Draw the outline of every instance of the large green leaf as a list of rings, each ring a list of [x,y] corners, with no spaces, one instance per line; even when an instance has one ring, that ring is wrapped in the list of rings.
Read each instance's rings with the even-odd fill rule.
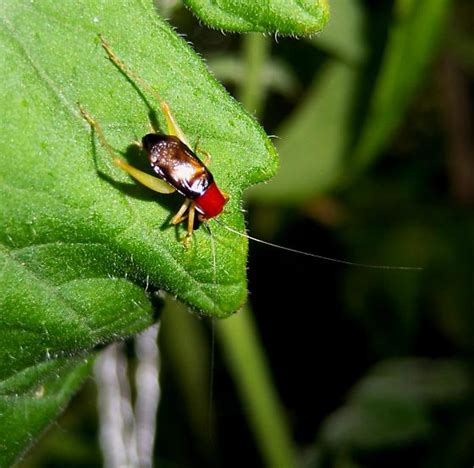
[[[112,146],[132,163],[140,166],[144,157],[131,149],[130,142],[148,132],[148,115],[157,105],[152,96],[139,92],[106,57],[97,38],[101,32],[125,61],[163,94],[192,143],[197,142],[213,155],[212,169],[217,182],[232,197],[221,219],[239,230],[245,225],[240,209],[240,195],[247,186],[270,177],[276,169],[275,151],[257,123],[211,78],[201,60],[177,34],[156,15],[151,1],[51,1],[34,2],[3,2],[0,7],[0,54],[3,73],[0,88],[1,125],[0,140],[0,384],[29,369],[48,364],[51,359],[67,356],[73,358],[97,346],[135,333],[153,322],[154,316],[147,290],[164,289],[206,314],[222,317],[234,312],[246,298],[246,241],[213,221],[209,223],[212,237],[204,227],[196,231],[191,246],[186,250],[179,240],[185,228],[170,228],[169,218],[182,201],[179,195],[160,196],[138,186],[110,163],[110,158],[94,137],[79,113],[77,101],[100,121]],[[0,428],[9,414],[0,412]],[[28,384],[34,387],[35,373],[31,372]],[[28,419],[19,417],[17,423],[28,425]],[[163,129],[163,117],[155,116]]]
[[[231,31],[246,32],[268,32],[289,35],[300,35],[313,34],[321,30],[329,20],[329,6],[327,0],[268,0],[264,2],[252,0],[222,0],[218,2],[211,0],[184,0],[184,3],[194,11],[202,21],[212,27]]]
[[[141,282],[148,281],[175,294],[194,307],[208,313],[223,316],[236,310],[245,297],[245,242],[213,223],[214,243],[204,228],[197,231],[192,247],[186,250],[177,239],[178,232],[166,223],[180,201],[178,196],[157,196],[135,184],[111,164],[108,155],[92,141],[90,130],[79,114],[76,102],[80,101],[102,124],[113,147],[130,155],[130,142],[148,132],[147,115],[156,104],[151,96],[140,94],[108,60],[98,43],[97,34],[102,33],[126,62],[159,90],[169,104],[192,142],[200,138],[200,145],[213,155],[212,168],[218,184],[232,196],[222,220],[243,228],[243,219],[239,212],[241,191],[247,186],[272,176],[276,164],[273,148],[259,127],[208,73],[196,54],[157,17],[150,4],[130,0],[116,4],[109,2],[17,2],[4,4],[2,8],[2,54],[7,72],[2,81],[3,128],[2,133],[2,189],[4,225],[2,240],[7,250],[16,250],[47,243],[104,246],[119,256],[113,262],[119,272],[104,269],[115,276],[127,276]],[[132,153],[133,163],[138,164],[139,155]],[[215,249],[216,264],[214,269],[212,245]]]

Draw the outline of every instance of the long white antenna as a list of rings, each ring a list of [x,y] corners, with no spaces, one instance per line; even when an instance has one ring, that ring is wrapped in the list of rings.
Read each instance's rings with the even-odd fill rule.
[[[243,233],[227,225],[215,217],[216,222],[227,230],[242,237],[246,238],[255,242],[270,246],[282,250],[326,261],[350,266],[354,266],[374,269],[389,270],[419,271],[424,269],[422,267],[400,266],[378,265],[353,262],[329,257],[284,246],[276,244],[251,236],[246,233]]]

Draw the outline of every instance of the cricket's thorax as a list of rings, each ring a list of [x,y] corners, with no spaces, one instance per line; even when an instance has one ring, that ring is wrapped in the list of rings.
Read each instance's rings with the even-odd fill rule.
[[[213,176],[206,167],[191,149],[175,136],[155,134],[146,134],[142,140],[143,146],[148,155],[150,163],[155,173],[161,178],[167,182],[183,195],[193,200],[202,196],[213,182]]]

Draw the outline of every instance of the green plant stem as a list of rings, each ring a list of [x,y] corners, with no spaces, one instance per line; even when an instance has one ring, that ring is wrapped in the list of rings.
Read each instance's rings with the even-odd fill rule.
[[[295,465],[294,449],[290,434],[290,429],[269,372],[269,367],[257,333],[251,311],[247,305],[241,312],[228,319],[217,322],[217,336],[229,368],[237,387],[243,407],[256,438],[266,466],[287,468]]]
[[[374,161],[383,146],[393,134],[399,124],[404,112],[426,71],[441,36],[445,22],[449,12],[450,0],[417,1],[411,0],[398,0],[395,4],[394,21],[390,28],[388,40],[380,69],[371,100],[370,108],[358,142],[353,152],[353,161],[352,177],[357,173],[361,172]]]
[[[243,59],[245,66],[245,75],[239,91],[240,100],[246,109],[253,113],[258,117],[261,113],[266,92],[266,88],[262,78],[263,70],[269,50],[269,42],[268,38],[261,34],[255,33],[249,33],[244,36],[242,49],[243,55]]]

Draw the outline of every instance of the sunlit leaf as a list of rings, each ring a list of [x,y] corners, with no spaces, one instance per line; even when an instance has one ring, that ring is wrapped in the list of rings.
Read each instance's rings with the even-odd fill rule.
[[[273,0],[262,2],[251,0],[226,0],[217,2],[210,0],[184,0],[185,4],[193,10],[199,18],[209,26],[230,31],[247,32],[266,32],[290,35],[302,35],[313,34],[321,30],[329,20],[329,8],[327,0]]]

